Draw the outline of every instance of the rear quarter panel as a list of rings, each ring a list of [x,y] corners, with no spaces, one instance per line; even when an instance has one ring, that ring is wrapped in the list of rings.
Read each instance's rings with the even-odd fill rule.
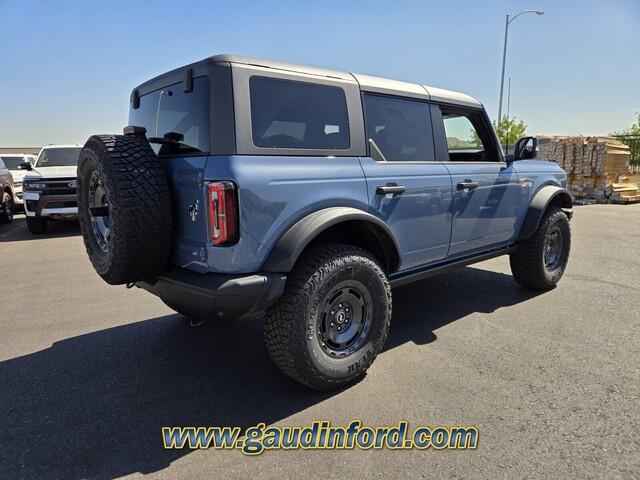
[[[204,173],[204,181],[231,180],[239,187],[240,237],[236,245],[218,248],[207,242],[206,248],[207,266],[209,271],[232,273],[254,272],[260,270],[278,239],[296,222],[313,211],[334,206],[348,206],[368,211],[368,198],[364,175],[357,157],[321,157],[232,155],[208,157]]]

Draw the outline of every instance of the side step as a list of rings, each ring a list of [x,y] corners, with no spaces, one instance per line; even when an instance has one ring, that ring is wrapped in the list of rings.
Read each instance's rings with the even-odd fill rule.
[[[424,279],[443,273],[451,271],[468,265],[511,253],[517,249],[516,245],[506,247],[477,254],[456,258],[451,260],[430,265],[429,266],[393,274],[389,276],[390,283],[393,288]]]

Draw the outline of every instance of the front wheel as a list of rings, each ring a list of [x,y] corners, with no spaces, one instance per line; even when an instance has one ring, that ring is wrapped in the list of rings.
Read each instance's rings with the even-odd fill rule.
[[[31,234],[41,234],[47,231],[47,217],[35,217],[27,216],[26,219],[27,228]]]
[[[0,223],[10,223],[13,221],[14,213],[14,204],[13,199],[9,193],[5,192],[3,196],[3,204],[2,202],[3,209],[0,213]]]
[[[288,279],[285,291],[279,301],[267,311],[264,328],[265,342],[271,358],[282,371],[294,379],[316,390],[331,390],[353,382],[362,377],[383,347],[389,328],[391,316],[391,290],[385,274],[375,258],[365,250],[353,246],[338,244],[330,244],[314,248],[303,254]]]
[[[571,242],[571,237],[569,221],[567,215],[560,208],[552,206],[545,213],[535,234],[530,238],[524,241],[510,257],[510,266],[515,280],[523,286],[540,290],[548,290],[555,287],[565,271],[569,257]]]

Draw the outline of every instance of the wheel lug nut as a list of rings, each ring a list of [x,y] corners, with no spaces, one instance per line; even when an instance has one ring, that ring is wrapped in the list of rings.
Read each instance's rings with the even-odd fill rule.
[[[338,306],[338,308],[342,308],[342,304],[340,303]]]
[[[337,328],[338,331],[341,331],[341,327],[339,325]]]
[[[349,323],[349,319],[348,318],[344,320],[346,321],[343,323]]]
[[[346,307],[345,310],[347,312],[349,312],[350,309],[348,308],[350,307]]]
[[[335,326],[335,323],[333,322],[331,322],[330,325],[330,326],[334,327],[332,326]]]
[[[335,315],[335,311],[333,310],[331,310],[330,313],[331,315]]]

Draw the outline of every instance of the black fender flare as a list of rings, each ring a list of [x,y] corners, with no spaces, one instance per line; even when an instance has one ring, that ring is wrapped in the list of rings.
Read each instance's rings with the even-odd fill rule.
[[[534,195],[529,206],[528,211],[517,239],[519,241],[528,239],[535,233],[545,212],[550,204],[555,204],[564,209],[572,209],[572,198],[568,191],[564,188],[553,185],[546,185],[539,189]]]
[[[299,256],[314,238],[329,228],[342,223],[352,221],[366,222],[382,230],[391,242],[387,248],[392,248],[396,251],[386,253],[395,255],[399,266],[399,250],[397,241],[392,231],[383,221],[371,214],[353,207],[331,207],[316,211],[306,216],[297,222],[284,233],[271,251],[263,267],[263,272],[271,272],[286,273],[292,270]]]

